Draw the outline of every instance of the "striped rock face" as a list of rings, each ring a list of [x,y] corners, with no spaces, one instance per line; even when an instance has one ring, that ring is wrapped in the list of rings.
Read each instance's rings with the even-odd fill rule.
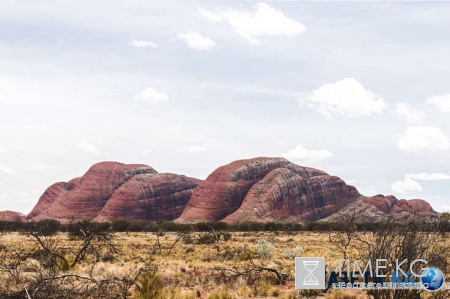
[[[73,220],[84,219],[112,220],[126,218],[130,220],[152,220],[156,217],[173,219],[179,216],[187,203],[194,188],[198,185],[199,180],[178,175],[166,174],[159,174],[150,166],[139,164],[124,164],[116,162],[102,162],[92,166],[81,178],[74,179],[67,183],[57,183],[48,188],[41,197],[35,207],[27,217],[28,220],[55,219],[65,222]]]
[[[245,220],[258,221],[287,221],[316,220],[328,216],[346,203],[350,197],[359,195],[355,188],[347,185],[337,177],[330,176],[325,172],[315,169],[296,165],[283,158],[257,158],[253,159],[237,161],[221,167],[216,170],[204,181],[197,187],[183,213],[177,221],[182,222],[213,221],[227,221],[232,222]]]
[[[97,221],[111,221],[117,219],[124,219],[138,221],[174,220],[181,223],[212,221],[236,222],[243,221],[270,222],[282,221],[293,222],[314,221],[318,220],[331,221],[340,211],[355,213],[359,222],[376,222],[388,217],[402,221],[413,215],[425,218],[437,218],[438,215],[426,201],[418,199],[407,200],[381,195],[367,197],[360,194],[355,187],[348,185],[338,177],[330,175],[323,171],[297,165],[283,158],[255,158],[236,161],[218,168],[204,181],[181,175],[166,173],[159,173],[150,166],[139,164],[128,165],[116,162],[103,162],[93,165],[82,177],[66,182],[56,183],[49,187],[40,198],[34,209],[26,217],[13,212],[0,212],[0,219],[25,220],[55,219],[65,222],[87,218]]]

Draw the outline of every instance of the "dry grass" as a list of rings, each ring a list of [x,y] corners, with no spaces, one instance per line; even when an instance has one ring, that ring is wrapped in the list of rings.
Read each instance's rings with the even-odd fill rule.
[[[294,259],[287,257],[287,252],[296,248],[300,248],[303,256],[323,256],[331,260],[341,257],[330,244],[326,233],[312,232],[300,232],[290,235],[277,232],[234,232],[230,240],[222,243],[220,252],[210,245],[185,244],[181,241],[177,243],[169,255],[168,250],[177,237],[176,233],[167,233],[160,237],[162,254],[156,249],[157,236],[153,233],[123,233],[117,234],[116,244],[120,253],[112,260],[102,261],[96,265],[97,275],[126,272],[143,264],[151,264],[157,267],[159,276],[162,280],[164,286],[162,298],[208,298],[212,299],[231,298],[299,298],[294,289]],[[262,275],[259,280],[250,284],[241,277],[233,281],[226,283],[218,281],[213,268],[218,267],[230,268],[242,265],[242,261],[236,256],[231,259],[230,254],[239,248],[246,248],[254,252],[259,239],[265,239],[271,242],[275,247],[273,257],[267,261],[260,260],[255,255],[255,262],[281,271],[288,274],[290,278],[285,285],[278,285],[270,273]],[[27,237],[16,233],[0,236],[0,241],[3,246],[8,246],[20,244],[24,246],[32,246]],[[331,298],[367,298],[364,292],[344,292],[330,292],[326,295]],[[57,235],[66,246],[73,246],[76,240],[70,240],[65,233]],[[80,264],[75,270],[81,275],[89,270],[89,265]]]

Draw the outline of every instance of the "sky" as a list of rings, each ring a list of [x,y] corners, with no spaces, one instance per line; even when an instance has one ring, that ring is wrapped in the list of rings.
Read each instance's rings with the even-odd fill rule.
[[[103,161],[147,164],[162,172],[173,172],[204,179],[218,167],[236,160],[258,157],[284,157],[297,164],[318,168],[340,177],[366,195],[393,194],[398,198],[427,200],[436,211],[450,211],[450,34],[450,2],[311,2],[289,1],[280,2],[224,1],[51,1],[1,0],[0,5],[0,209],[29,213],[46,188],[54,183],[82,176],[93,164]]]

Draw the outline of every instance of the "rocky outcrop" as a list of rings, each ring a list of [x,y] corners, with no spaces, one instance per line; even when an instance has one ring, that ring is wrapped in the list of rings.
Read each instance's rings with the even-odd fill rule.
[[[302,212],[309,213],[306,218],[319,219],[315,215],[325,215],[330,211],[335,210],[340,207],[347,197],[329,201],[319,199],[324,190],[321,186],[326,184],[327,173],[317,169],[299,166],[281,158],[256,158],[247,160],[240,160],[218,168],[204,181],[197,187],[183,213],[177,221],[181,222],[210,221],[230,221],[247,220],[264,221],[280,215],[287,219],[289,214]],[[320,210],[312,211],[308,209],[302,210],[303,205],[311,207],[316,200],[320,200],[315,204],[318,208],[322,203],[326,205]],[[301,195],[306,192],[310,192],[314,199],[304,199],[302,203],[294,204],[293,200],[301,201]],[[337,202],[337,206],[328,206],[332,201]],[[295,212],[285,210],[295,206]],[[233,216],[228,216],[238,210],[242,210]],[[307,187],[309,179],[312,179],[311,184]],[[279,197],[273,200],[272,196]],[[280,186],[283,190],[277,190]]]
[[[402,199],[396,201],[394,207],[390,213],[394,219],[399,220],[403,220],[413,215],[417,216],[421,218],[437,218],[438,214],[433,210],[429,203],[423,200],[419,199],[415,199],[409,200]]]
[[[312,221],[322,219],[334,213],[340,208],[347,204],[350,198],[359,195],[356,189],[352,186],[348,186],[339,178],[335,176],[323,175],[313,177],[306,179],[290,170],[285,168],[281,168],[273,170],[251,188],[245,197],[241,206],[238,210],[222,220],[226,222],[235,222],[247,220],[262,222],[285,221],[291,222]]]
[[[0,211],[0,221],[8,221],[17,222],[22,221],[25,217],[25,215],[17,212],[11,211]]]
[[[180,216],[188,202],[194,190],[201,181],[197,179],[169,173],[157,174],[147,174],[142,174],[136,175],[118,188],[107,202],[95,220],[100,221],[108,221],[116,219],[127,219],[140,221],[161,219],[172,220]]]
[[[366,204],[372,205],[384,213],[390,213],[390,212],[396,203],[397,202],[397,198],[391,195],[386,196],[382,195],[377,195],[375,196],[366,198],[363,202]]]
[[[40,198],[37,204],[32,211],[28,214],[27,219],[31,219],[39,216],[44,217],[45,213],[54,203],[59,202],[62,198],[66,196],[68,192],[74,188],[78,183],[79,185],[80,178],[76,178],[78,179],[71,180],[69,183],[61,182],[56,183],[49,187]]]
[[[283,158],[255,158],[237,161],[218,168],[203,181],[181,175],[166,173],[159,173],[149,166],[140,164],[128,165],[116,162],[104,162],[93,165],[83,176],[67,182],[55,183],[46,190],[25,220],[57,219],[64,222],[87,218],[99,221],[109,221],[117,219],[124,219],[140,221],[154,221],[159,219],[172,220],[179,222],[222,221],[228,222],[251,221],[264,222],[281,221],[292,222],[315,221],[332,221],[340,212],[355,213],[358,221],[364,222],[379,221],[387,217],[402,221],[413,215],[425,218],[435,218],[439,216],[427,202],[419,199],[409,200],[399,200],[393,196],[380,195],[369,197],[359,194],[356,188],[347,184],[338,177],[330,175],[323,171],[294,164]],[[4,218],[23,219],[12,214],[5,214]]]
[[[184,211],[177,222],[217,221],[232,222],[247,221],[267,222],[276,221],[297,222],[323,220],[332,220],[339,211],[354,212],[358,215],[358,221],[364,222],[371,221],[378,221],[387,217],[392,217],[396,220],[401,221],[412,215],[429,218],[435,218],[439,216],[426,201],[420,200],[399,200],[393,196],[378,195],[373,197],[366,197],[360,194],[355,187],[348,185],[338,177],[329,175],[320,170],[298,166],[282,158],[257,158],[253,159],[237,161],[218,168],[204,181],[197,187]]]
[[[126,218],[133,220],[153,220],[155,219],[142,217],[143,211],[150,210],[148,215],[159,214],[154,212],[161,209],[163,215],[170,215],[179,216],[184,202],[187,202],[190,191],[184,192],[182,191],[193,189],[198,184],[196,179],[185,179],[185,184],[178,184],[173,190],[176,194],[172,196],[171,192],[165,192],[169,195],[164,197],[159,189],[158,200],[145,202],[137,200],[144,194],[148,194],[148,189],[154,189],[161,184],[161,179],[175,179],[179,175],[160,175],[150,166],[139,164],[132,164],[128,165],[116,162],[103,162],[94,165],[80,178],[73,179],[67,183],[57,183],[48,188],[41,197],[35,207],[28,216],[27,220],[39,220],[49,218],[65,221],[88,218],[93,219],[101,215],[100,219],[112,220],[110,212],[116,215],[130,215]],[[155,176],[156,185],[148,185],[147,178]],[[136,217],[126,211],[137,210],[142,212]],[[102,212],[106,204],[113,198],[113,202]],[[173,207],[173,211],[165,211],[169,207]],[[174,201],[168,204],[164,201]]]
[[[434,211],[430,205],[426,201],[419,199],[406,200],[404,199],[398,199],[394,196],[390,195],[386,196],[382,195],[378,195],[371,197],[367,197],[361,195],[350,202],[342,209],[338,212],[356,216],[356,221],[361,222],[379,222],[383,220],[390,219],[397,221],[403,221],[411,217],[417,217],[421,219],[434,219],[438,218],[438,213]],[[339,215],[336,213],[322,220],[326,221],[333,221]]]

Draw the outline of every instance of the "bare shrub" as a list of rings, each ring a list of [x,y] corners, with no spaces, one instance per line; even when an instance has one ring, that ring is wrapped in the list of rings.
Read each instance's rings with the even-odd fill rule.
[[[329,240],[333,245],[334,249],[343,255],[344,259],[351,258],[366,261],[380,259],[386,259],[386,268],[381,270],[379,274],[390,276],[395,270],[396,260],[401,261],[407,260],[402,266],[406,269],[410,268],[412,262],[417,259],[422,259],[427,261],[431,265],[439,268],[447,274],[447,266],[450,249],[446,244],[444,235],[439,230],[440,226],[439,221],[430,220],[426,220],[412,216],[408,219],[402,222],[395,221],[391,218],[386,218],[373,229],[365,232],[357,229],[357,226],[355,214],[344,213],[338,216],[332,226],[336,229],[329,233]],[[424,290],[403,289],[391,290],[381,289],[366,290],[369,298],[384,299],[409,299],[420,298]],[[420,273],[420,264],[415,264],[413,268],[415,273]]]
[[[86,221],[72,225],[70,233],[76,240],[69,248],[58,235],[51,234],[48,230],[41,227],[30,225],[25,233],[26,242],[19,242],[0,248],[0,298],[52,299],[66,298],[70,299],[80,298],[84,299],[97,298],[129,298],[135,290],[140,290],[139,277],[151,269],[142,264],[127,270],[123,269],[119,272],[109,271],[99,271],[97,266],[103,257],[116,254],[117,249],[114,243],[114,235],[104,226]],[[82,269],[84,271],[75,271],[75,268]]]

